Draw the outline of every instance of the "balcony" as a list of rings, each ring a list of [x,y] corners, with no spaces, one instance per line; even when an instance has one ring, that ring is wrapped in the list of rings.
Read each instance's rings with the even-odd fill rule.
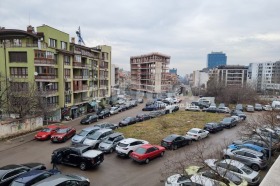
[[[43,66],[41,65],[48,66],[52,66],[57,64],[55,60],[54,59],[50,59],[44,58],[46,59],[42,58],[44,59],[36,59],[35,57],[34,62],[35,66]]]
[[[80,98],[81,99],[74,99],[74,104],[82,104],[88,102],[88,100],[85,101]]]
[[[88,91],[88,85],[83,85],[81,86],[74,86],[74,93],[77,93],[84,92]]]
[[[42,92],[41,96],[46,97],[50,97],[55,95],[58,94],[58,90],[46,90]]]
[[[84,63],[78,62],[73,62],[73,67],[76,68],[89,68],[90,66]]]
[[[55,79],[58,77],[56,75],[44,74],[46,75],[42,74],[39,74],[35,76],[35,80],[40,80],[38,81],[42,80],[55,81]]]
[[[7,48],[23,48],[27,47],[34,48],[38,48],[38,43],[28,43],[18,44],[6,43],[5,46]],[[41,48],[47,48],[47,45],[43,43],[41,43]],[[4,44],[0,44],[0,48],[4,48]]]
[[[100,85],[99,88],[102,89],[107,89],[107,86],[105,85]]]

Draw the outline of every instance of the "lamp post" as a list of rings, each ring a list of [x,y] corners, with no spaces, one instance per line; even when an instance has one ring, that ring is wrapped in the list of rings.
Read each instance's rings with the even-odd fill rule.
[[[47,91],[47,87],[50,86],[52,86],[52,83],[47,83],[49,84],[45,85],[45,91]],[[45,95],[46,103],[46,108],[45,109],[49,108],[48,107],[47,103],[48,105],[47,99],[47,95]],[[48,115],[46,115],[46,124],[48,127]],[[45,114],[46,114],[46,113],[45,112]]]

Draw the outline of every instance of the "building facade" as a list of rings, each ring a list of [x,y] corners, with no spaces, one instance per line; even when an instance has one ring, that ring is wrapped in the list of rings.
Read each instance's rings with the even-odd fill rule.
[[[220,66],[209,71],[209,77],[212,78],[216,77],[217,81],[224,84],[226,86],[240,86],[242,87],[247,84],[247,78],[248,68],[247,66],[233,65],[227,65],[223,66]]]
[[[221,65],[227,65],[227,57],[225,53],[221,52],[211,52],[211,53],[207,55],[207,68],[210,69],[215,68]]]
[[[167,92],[169,90],[168,77],[167,79],[169,69],[168,66],[170,62],[170,56],[164,55],[165,54],[153,53],[152,53],[144,55],[130,57],[131,75],[131,90],[144,92],[156,94],[159,93]]]
[[[198,69],[197,71],[193,71],[193,83],[192,85],[193,87],[204,88],[206,89],[207,87],[207,83],[209,79],[209,75],[208,72],[204,71],[200,71]]]
[[[87,47],[76,44],[74,37],[70,42],[69,34],[46,25],[37,27],[37,33],[32,26],[28,26],[27,31],[12,29],[0,29],[0,73],[5,79],[3,83],[17,84],[19,90],[27,88],[28,83],[34,83],[37,89],[44,92],[44,100],[46,98],[47,106],[53,108],[54,112],[53,116],[47,119],[51,121],[59,121],[66,116],[74,118],[79,116],[87,112],[89,106],[96,106],[95,101],[103,99],[109,98],[111,93],[110,77],[111,63],[111,47],[107,46]]]

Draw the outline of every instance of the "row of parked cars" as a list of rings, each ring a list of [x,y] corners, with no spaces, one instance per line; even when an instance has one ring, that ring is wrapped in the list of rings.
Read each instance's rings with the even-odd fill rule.
[[[6,186],[10,185],[11,186],[40,186],[63,185],[73,185],[90,186],[90,180],[82,176],[74,174],[62,174],[60,170],[54,169],[46,170],[46,166],[41,163],[27,163],[25,164],[13,164],[0,167],[0,185]]]

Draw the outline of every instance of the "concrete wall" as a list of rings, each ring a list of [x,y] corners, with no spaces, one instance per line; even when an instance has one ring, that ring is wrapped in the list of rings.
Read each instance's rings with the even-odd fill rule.
[[[25,120],[20,122],[20,121],[9,122],[9,123],[5,121],[0,122],[0,139],[3,138],[16,135],[22,133],[28,132],[29,131],[33,131],[43,126],[43,119],[42,117],[39,117],[35,118],[25,119]]]
[[[260,184],[260,186],[279,186],[280,184],[279,174],[280,172],[280,155],[269,170],[268,172]]]

